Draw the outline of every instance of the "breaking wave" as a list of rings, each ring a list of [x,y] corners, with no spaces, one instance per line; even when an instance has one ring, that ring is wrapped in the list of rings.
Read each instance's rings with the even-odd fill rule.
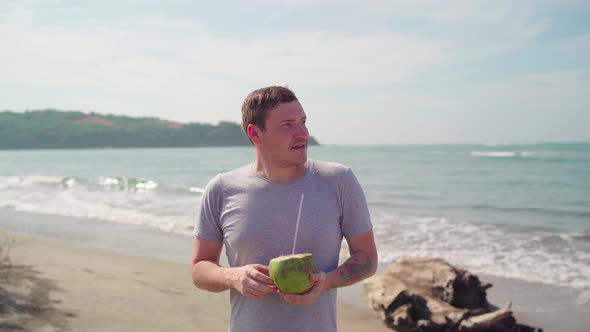
[[[444,217],[428,217],[394,216],[376,213],[375,224],[375,235],[379,250],[380,262],[387,263],[406,256],[429,257],[439,257],[447,260],[452,264],[466,268],[475,273],[482,273],[531,281],[581,288],[590,288],[590,239],[587,233],[566,232],[562,233],[505,226],[454,221]]]

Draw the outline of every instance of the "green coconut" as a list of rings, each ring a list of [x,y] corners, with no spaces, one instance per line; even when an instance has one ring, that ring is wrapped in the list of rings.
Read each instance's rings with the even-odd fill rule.
[[[304,253],[302,254],[287,255],[271,259],[269,263],[269,273],[270,277],[278,288],[284,293],[297,294],[301,294],[306,292],[311,289],[314,283],[310,279],[310,275],[317,272],[317,266],[314,256],[310,253]]]

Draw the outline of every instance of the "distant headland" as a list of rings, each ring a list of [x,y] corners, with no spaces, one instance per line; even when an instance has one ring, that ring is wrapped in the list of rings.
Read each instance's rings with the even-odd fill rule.
[[[152,117],[134,117],[110,115],[104,115],[93,112],[87,113],[76,111],[64,111],[52,109],[21,112],[4,111],[0,113],[0,149],[70,149],[93,148],[133,148],[166,147],[245,146],[251,145],[238,123],[229,122],[220,122],[216,125],[201,123],[184,123],[174,122]],[[309,145],[319,145],[314,138],[310,136]]]

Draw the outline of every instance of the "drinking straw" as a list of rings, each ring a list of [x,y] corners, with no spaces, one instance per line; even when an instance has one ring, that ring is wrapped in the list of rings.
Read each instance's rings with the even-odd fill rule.
[[[301,195],[301,196],[299,208],[296,225],[294,238],[293,242],[292,255],[295,254],[296,243],[297,241],[298,230],[300,222],[302,207],[304,196],[303,192]]]

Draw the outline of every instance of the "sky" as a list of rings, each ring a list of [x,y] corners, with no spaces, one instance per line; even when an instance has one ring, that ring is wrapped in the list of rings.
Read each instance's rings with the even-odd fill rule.
[[[217,123],[221,121],[241,122],[240,106],[248,93],[263,86],[286,85],[293,89],[307,113],[309,133],[326,145],[482,143],[493,144],[577,141],[590,141],[590,1],[566,0],[429,1],[341,0],[157,1],[141,0],[61,1],[0,0],[0,110],[22,111],[51,108],[120,115],[157,117],[171,121]]]

